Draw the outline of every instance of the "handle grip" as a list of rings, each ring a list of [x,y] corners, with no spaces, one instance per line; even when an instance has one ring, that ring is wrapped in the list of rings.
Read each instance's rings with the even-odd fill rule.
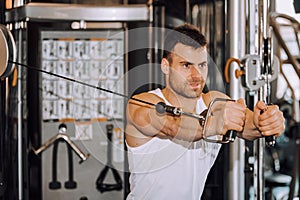
[[[203,115],[207,116],[206,115],[208,111],[207,110],[203,111],[206,113],[204,114],[196,115],[189,113],[185,113],[182,109],[175,107],[167,105],[163,102],[160,102],[155,105],[155,107],[156,111],[161,114],[168,113],[179,116],[183,114],[183,115],[187,115],[193,117],[194,117],[200,120],[204,120],[205,122],[205,117],[201,116]],[[207,141],[222,143],[234,142],[235,139],[237,135],[237,132],[233,130],[228,130],[225,135],[222,136],[222,140],[217,141],[211,140],[206,138]],[[227,101],[227,99],[223,99],[221,100]],[[219,98],[218,100],[220,100]],[[201,121],[200,123],[202,123]]]
[[[161,114],[168,113],[179,116],[180,115],[182,114],[182,109],[175,107],[167,105],[163,102],[160,102],[156,104],[155,107],[156,111]]]
[[[268,147],[273,147],[275,145],[276,141],[276,140],[275,136],[266,136],[265,138],[265,142]],[[264,113],[265,111],[266,110],[261,110],[260,114]]]
[[[275,137],[276,136],[266,136],[265,139],[266,145],[270,147],[275,145],[276,142]]]
[[[98,177],[96,182],[97,188],[101,193],[114,190],[121,190],[122,188],[122,180],[118,172],[113,165],[111,160],[112,156],[112,144],[113,127],[114,129],[113,124],[107,124],[106,126],[108,142],[107,151],[107,161],[106,165],[102,171],[101,171],[99,176]],[[104,181],[107,175],[109,170],[111,170],[115,183],[104,183]]]
[[[229,130],[229,132],[228,130],[224,136],[223,135],[222,141],[227,142],[234,142],[237,135],[237,132],[233,130]]]

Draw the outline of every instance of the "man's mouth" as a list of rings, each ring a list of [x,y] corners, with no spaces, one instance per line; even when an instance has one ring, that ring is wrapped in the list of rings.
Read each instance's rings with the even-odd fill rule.
[[[189,83],[189,84],[192,89],[198,89],[200,87],[200,83],[198,82],[193,82]]]

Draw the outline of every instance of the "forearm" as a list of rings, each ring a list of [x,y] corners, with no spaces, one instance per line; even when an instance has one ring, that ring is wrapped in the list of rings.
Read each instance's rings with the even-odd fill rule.
[[[203,137],[202,132],[203,132],[203,128],[200,124],[198,119],[189,117],[190,116],[180,116],[180,121],[177,121],[180,123],[176,125],[180,128],[177,130],[178,131],[170,134],[176,134],[171,136],[176,138],[179,139],[192,142],[197,141],[204,138]]]
[[[175,116],[167,114],[160,114],[155,111],[155,109],[147,108],[149,109],[143,108],[137,108],[134,113],[132,123],[142,134],[149,136],[154,136],[159,135],[178,139],[188,141],[194,141],[202,139],[202,128],[199,123],[198,119],[193,118],[186,116]]]

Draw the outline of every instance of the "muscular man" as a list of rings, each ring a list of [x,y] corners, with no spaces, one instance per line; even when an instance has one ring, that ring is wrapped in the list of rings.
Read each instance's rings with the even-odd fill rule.
[[[209,143],[203,140],[203,128],[198,119],[183,115],[179,116],[157,113],[154,107],[132,100],[128,102],[127,113],[126,142],[128,149],[131,191],[127,199],[145,200],[150,199],[161,200],[172,199],[192,200],[201,198],[207,176],[219,152],[221,144],[215,143]],[[211,101],[216,97],[229,98],[225,94],[215,91],[203,92],[208,72],[208,58],[206,38],[200,33],[198,29],[190,25],[184,25],[174,29],[165,39],[165,48],[160,68],[165,75],[166,86],[163,90],[159,89],[139,94],[133,97],[155,104],[162,102],[168,105],[182,108],[187,112],[199,114],[206,109]],[[213,116],[208,127],[210,135],[223,135],[229,130],[234,130],[238,132],[238,137],[251,140],[264,136],[278,135],[284,130],[284,121],[283,114],[276,105],[269,106],[263,114],[259,112],[266,109],[266,105],[260,101],[256,104],[253,112],[248,109],[243,98],[236,101],[225,101],[217,115]]]

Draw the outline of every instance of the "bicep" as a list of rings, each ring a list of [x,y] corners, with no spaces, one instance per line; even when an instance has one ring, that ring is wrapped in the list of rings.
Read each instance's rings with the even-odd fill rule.
[[[180,119],[177,117],[171,116],[167,114],[163,115],[157,113],[155,109],[156,108],[152,108],[138,107],[133,110],[130,117],[131,119],[131,123],[143,134],[147,136],[151,136],[162,135],[174,137],[175,136],[178,129],[179,125],[178,126]]]
[[[128,103],[127,108],[127,123],[132,124],[138,131],[147,136],[154,136],[158,134],[163,134],[165,130],[166,129],[164,124],[167,119],[167,115],[164,115],[160,116],[156,111],[154,106],[142,103],[134,100],[130,100]],[[157,103],[163,100],[156,96],[155,95],[146,93],[147,94],[143,94],[136,96],[135,95],[135,99],[141,99],[145,101],[149,102],[155,105]]]

